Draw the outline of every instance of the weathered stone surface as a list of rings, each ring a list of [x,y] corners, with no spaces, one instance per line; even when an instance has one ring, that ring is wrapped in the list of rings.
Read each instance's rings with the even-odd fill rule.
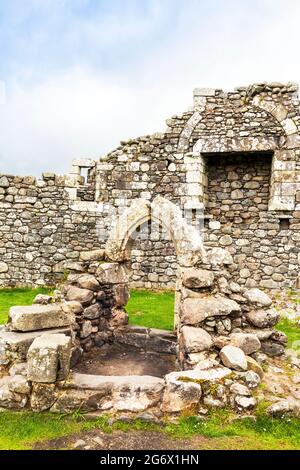
[[[212,271],[204,270],[205,269],[188,268],[183,271],[182,276],[182,281],[184,286],[191,289],[198,289],[207,288],[212,286],[214,281],[214,275]]]
[[[129,299],[129,292],[128,285],[124,284],[117,284],[113,286],[113,289],[115,301],[115,305],[118,307],[122,307],[126,305]]]
[[[260,375],[253,370],[249,370],[245,373],[244,378],[244,379],[249,388],[252,389],[257,388],[261,381],[261,379]],[[248,357],[246,358],[248,359]],[[247,361],[248,364],[248,360]]]
[[[31,306],[18,306],[10,308],[9,317],[9,326],[12,331],[33,331],[52,328],[56,328],[70,325],[74,320],[73,316],[64,312],[61,304],[57,304],[43,305],[35,304]]]
[[[45,333],[50,334],[63,334],[70,335],[71,333],[70,328],[60,328],[62,329],[42,330],[30,332],[16,332],[4,331],[0,332],[0,365],[5,365],[16,361],[20,362],[26,360],[28,350],[34,339],[40,336]]]
[[[32,388],[32,392],[30,398],[30,405],[32,410],[41,412],[50,409],[53,404],[57,398],[57,393],[55,384],[49,383],[34,383],[33,381]]]
[[[81,303],[81,304],[85,306],[90,304],[94,297],[94,292],[90,290],[86,289],[79,288],[75,286],[70,286],[67,291],[66,296],[67,300],[72,301],[77,301]]]
[[[8,272],[9,269],[7,264],[5,262],[1,261],[0,262],[0,273],[4,273]]]
[[[207,256],[208,262],[213,266],[229,265],[233,264],[233,259],[231,255],[228,251],[221,248],[214,248],[209,251],[208,250]]]
[[[0,407],[11,409],[22,409],[26,406],[28,399],[27,395],[13,392],[9,387],[11,377],[5,377],[0,380]]]
[[[277,417],[283,417],[288,415],[299,416],[300,414],[300,401],[290,398],[286,399],[283,399],[269,406],[266,411],[270,416]]]
[[[93,276],[88,274],[84,274],[77,279],[77,284],[80,288],[85,289],[86,289],[97,292],[100,288],[100,285],[97,279]],[[71,300],[75,300],[77,299],[73,299]]]
[[[258,374],[261,379],[263,378],[264,374],[263,370],[259,363],[256,360],[249,356],[246,356],[248,370],[250,370]]]
[[[83,316],[85,318],[90,319],[94,319],[99,318],[99,317],[101,313],[101,309],[99,304],[94,304],[84,309]]]
[[[184,326],[181,331],[183,344],[184,349],[189,353],[194,352],[200,352],[209,349],[213,346],[213,342],[211,337],[204,329],[186,326]]]
[[[246,410],[254,408],[256,405],[256,399],[253,397],[239,396],[239,395],[235,397],[235,402],[238,408],[242,410]]]
[[[250,323],[254,326],[258,328],[269,328],[277,324],[279,320],[280,316],[279,312],[274,309],[270,309],[268,310],[251,310],[250,312],[246,312],[245,316],[249,322]]]
[[[261,351],[269,356],[274,357],[279,356],[283,354],[285,350],[283,345],[273,341],[262,341],[261,344]]]
[[[82,261],[100,261],[104,259],[105,252],[101,249],[97,250],[94,250],[81,252],[79,258]]]
[[[230,299],[223,297],[208,297],[200,299],[186,299],[183,304],[183,309],[181,317],[183,323],[185,324],[192,325],[200,323],[207,318],[217,316],[224,316],[229,315],[235,313],[239,313],[241,310],[239,305],[234,301]]]
[[[239,371],[243,371],[247,370],[247,362],[246,357],[243,351],[239,348],[234,346],[228,345],[224,346],[220,352],[220,357],[224,365],[229,368]]]
[[[102,284],[125,284],[128,282],[128,278],[126,270],[124,266],[118,263],[103,263],[98,267],[97,272],[97,277],[98,281]]]
[[[163,397],[161,408],[163,412],[170,413],[182,412],[183,411],[192,410],[198,406],[202,393],[200,384],[192,382],[185,382],[178,380],[178,373],[171,373],[166,376],[166,386]]]
[[[126,311],[120,309],[114,308],[112,312],[111,318],[109,320],[109,327],[112,329],[116,329],[124,327],[128,324],[129,318],[129,317]]]
[[[15,376],[11,376],[9,381],[8,384],[10,391],[21,394],[25,394],[25,395],[30,393],[30,386],[27,380],[28,379],[21,375],[13,375]]]
[[[69,372],[71,351],[71,338],[61,334],[45,334],[35,339],[29,348],[27,356],[28,362],[28,379],[34,382],[49,383],[53,383],[58,380],[62,380],[66,378]]]
[[[92,324],[90,320],[85,320],[82,324],[80,333],[80,337],[84,339],[88,337],[89,337],[93,330],[93,328]]]
[[[41,304],[46,305],[51,303],[53,299],[53,297],[49,295],[42,294],[38,294],[34,299],[33,303],[36,304]]]
[[[246,386],[236,382],[237,383],[233,383],[230,387],[230,393],[231,393],[235,395],[246,396],[251,396],[251,392],[250,391]]]
[[[27,377],[27,362],[21,362],[19,363],[15,363],[9,370],[9,374],[12,376],[21,375],[25,377]]]
[[[254,334],[244,333],[234,333],[230,335],[231,343],[233,345],[243,350],[243,352],[247,355],[251,354],[261,349],[261,344],[258,338]]]
[[[74,374],[72,379],[64,391],[60,395],[51,410],[64,412],[71,411],[78,408],[78,402],[82,404],[80,409],[84,411],[101,409],[105,410],[109,409],[117,411],[142,411],[155,406],[161,401],[164,387],[164,380],[156,377],[146,376],[98,376],[83,374]]]
[[[232,371],[228,368],[221,365],[206,369],[194,368],[196,369],[177,372],[172,372],[172,377],[179,381],[186,382],[191,381],[197,383],[212,382],[221,381],[225,378],[231,375]]]
[[[254,304],[258,306],[259,307],[269,307],[272,303],[272,301],[269,296],[262,291],[256,288],[254,288],[248,290],[244,292],[244,296],[249,302]]]

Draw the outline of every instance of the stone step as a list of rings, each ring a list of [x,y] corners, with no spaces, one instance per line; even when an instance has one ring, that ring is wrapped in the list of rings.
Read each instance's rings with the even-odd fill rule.
[[[45,329],[62,327],[71,325],[74,320],[74,316],[71,309],[67,303],[43,305],[37,304],[29,306],[15,306],[10,308],[9,317],[9,329],[12,331],[35,331]]]
[[[0,365],[5,365],[15,361],[21,362],[26,360],[28,350],[34,340],[40,336],[46,333],[51,334],[56,334],[60,333],[62,334],[71,335],[71,328],[56,328],[54,329],[42,330],[30,332],[20,332],[4,331],[0,331]]]

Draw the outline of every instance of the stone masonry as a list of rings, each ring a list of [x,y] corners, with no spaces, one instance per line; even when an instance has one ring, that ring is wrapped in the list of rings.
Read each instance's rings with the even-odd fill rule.
[[[69,413],[73,411],[134,412],[149,411],[157,416],[188,411],[206,414],[210,408],[230,407],[238,412],[249,413],[257,404],[257,388],[265,376],[262,365],[271,357],[284,356],[287,337],[273,328],[280,318],[268,295],[256,288],[248,289],[232,280],[233,259],[229,252],[219,246],[205,251],[200,233],[181,215],[179,207],[158,195],[152,202],[137,198],[125,212],[118,217],[102,254],[109,262],[100,261],[100,255],[93,252],[84,252],[85,262],[80,273],[78,265],[53,296],[38,295],[33,306],[17,306],[10,309],[8,323],[0,330],[0,407],[5,408]],[[177,273],[174,333],[128,325],[126,306],[128,295],[128,282],[127,271],[133,245],[131,236],[137,223],[147,219],[152,212],[158,222],[163,222],[173,242],[179,266]],[[137,350],[152,351],[161,354],[176,354],[180,370],[171,372],[163,377],[130,375],[124,376],[109,376],[82,374],[72,371],[73,366],[84,356],[84,351],[109,345],[114,342],[135,346]],[[292,406],[300,410],[298,402]]]
[[[84,262],[82,253],[91,250],[103,250],[115,218],[113,211],[127,207],[138,197],[151,202],[158,195],[177,205],[197,223],[207,247],[224,246],[233,256],[235,281],[249,288],[256,286],[266,288],[299,287],[300,245],[300,116],[297,84],[263,83],[235,89],[226,93],[218,89],[195,89],[193,108],[168,120],[166,132],[127,141],[99,161],[84,159],[74,160],[70,174],[63,176],[47,173],[41,179],[0,174],[0,286],[53,284],[64,278],[67,272]],[[159,225],[148,230],[149,222],[144,221],[135,239],[135,245],[132,251],[132,285],[138,287],[175,288],[177,264],[174,247]],[[86,179],[81,175],[84,170],[88,173]]]

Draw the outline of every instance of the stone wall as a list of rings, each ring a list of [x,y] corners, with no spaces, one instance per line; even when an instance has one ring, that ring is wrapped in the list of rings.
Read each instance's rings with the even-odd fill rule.
[[[137,198],[152,200],[159,195],[176,204],[187,213],[196,213],[196,217],[206,217],[206,238],[208,246],[219,242],[230,248],[236,264],[236,279],[250,286],[254,284],[264,287],[296,286],[300,260],[299,228],[300,212],[300,124],[299,103],[296,84],[271,84],[253,85],[226,93],[218,89],[195,89],[193,108],[168,120],[166,132],[127,141],[98,162],[87,159],[74,160],[69,176],[45,174],[41,182],[31,177],[16,177],[4,175],[0,176],[0,285],[39,284],[50,284],[62,279],[69,266],[82,261],[80,252],[92,249],[102,249],[113,222],[112,210],[127,207]],[[173,246],[165,236],[151,233],[148,238],[136,241],[136,248],[133,252],[132,280],[135,287],[174,288],[176,265]],[[232,159],[238,158],[238,166],[233,164],[235,176],[225,169],[215,172],[210,161],[222,167],[227,155]],[[214,192],[213,183],[217,181],[223,190]],[[81,174],[84,170],[88,174],[85,180]]]
[[[96,212],[72,210],[68,193],[69,184],[68,177],[46,174],[41,181],[31,177],[0,176],[0,285],[5,286],[38,285],[47,285],[62,280],[69,267],[79,260],[79,252],[101,247],[96,231],[97,220],[104,217]]]
[[[241,284],[251,287],[258,285],[268,288],[277,287],[279,283],[284,283],[286,276],[296,284],[299,268],[298,262],[297,233],[299,229],[299,214],[283,214],[268,210],[272,159],[272,154],[253,154],[228,155],[224,156],[212,155],[207,157],[208,182],[207,195],[207,214],[213,218],[208,220],[206,230],[206,245],[225,247],[231,253],[238,268],[237,278]]]
[[[158,330],[127,326],[128,317],[124,308],[128,298],[126,268],[126,263],[86,263],[86,272],[69,274],[67,281],[53,297],[38,294],[33,305],[25,307],[11,307],[9,315],[9,322],[0,330],[0,404],[2,408],[71,413],[76,410],[115,413],[119,411],[138,412],[148,410],[159,415],[192,411],[205,415],[210,408],[230,407],[238,412],[248,412],[257,405],[257,388],[264,376],[262,365],[268,361],[268,356],[282,356],[287,339],[284,334],[272,329],[279,319],[278,312],[270,308],[272,301],[265,293],[256,289],[248,290],[228,280],[231,276],[229,270],[232,263],[232,256],[223,249],[215,248],[208,252],[205,260],[200,246],[193,251],[187,250],[184,256],[177,257],[186,263],[181,265],[177,281],[178,311],[177,346],[175,334]],[[136,347],[136,354],[147,351],[163,354],[177,353],[181,370],[171,372],[162,378],[141,375],[111,376],[82,374],[72,371],[72,367],[80,360],[86,360],[81,348],[87,351],[115,341]],[[106,247],[107,255],[116,256],[111,238]],[[123,251],[118,254],[123,258]]]

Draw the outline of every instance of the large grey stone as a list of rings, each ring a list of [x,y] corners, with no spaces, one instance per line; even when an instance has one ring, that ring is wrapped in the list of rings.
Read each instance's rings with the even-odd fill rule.
[[[191,410],[198,406],[200,399],[202,394],[201,385],[192,381],[186,382],[179,380],[177,373],[171,373],[166,376],[166,387],[164,392],[163,399],[161,407],[162,411],[168,413],[179,412]]]
[[[120,307],[122,307],[126,305],[129,299],[129,292],[128,285],[126,284],[117,284],[113,286],[114,298],[115,302],[115,306]]]
[[[98,410],[127,411],[131,412],[142,411],[155,406],[161,401],[164,387],[164,380],[156,377],[148,376],[100,376],[76,373],[65,386],[61,394],[53,406],[51,411],[60,411],[64,412],[78,409],[78,403],[81,404],[80,409],[84,411],[87,410]]]
[[[213,346],[213,342],[211,336],[204,329],[187,326],[184,326],[181,331],[183,346],[186,351],[190,353],[203,351],[209,349]]]
[[[283,417],[289,415],[296,416],[296,417],[300,415],[300,401],[292,398],[288,398],[286,399],[282,399],[277,402],[274,403],[267,408],[266,413],[274,417]]]
[[[30,346],[35,339],[45,333],[50,334],[62,334],[71,335],[71,328],[59,328],[61,329],[42,330],[30,332],[20,332],[0,331],[0,365],[6,365],[15,361],[19,361],[18,362],[26,360],[27,353]]]
[[[102,284],[125,284],[128,282],[128,278],[126,270],[124,266],[118,263],[103,263],[99,265],[96,273],[98,281]]]
[[[61,334],[45,334],[35,339],[29,348],[27,356],[28,364],[28,379],[34,382],[49,383],[53,383],[58,380],[62,380],[66,378],[69,372],[71,352],[71,338]]]
[[[212,248],[207,254],[207,259],[209,263],[213,266],[229,265],[233,264],[233,259],[231,255],[227,250],[220,248]]]
[[[256,288],[252,288],[244,292],[243,296],[251,303],[255,304],[259,307],[267,307],[271,305],[272,301],[270,297],[262,291],[261,290]]]
[[[35,304],[31,306],[16,306],[10,308],[9,317],[9,328],[13,331],[33,331],[52,328],[56,328],[71,325],[75,318],[71,313],[66,313],[63,309],[61,304],[53,304],[45,305]]]
[[[245,315],[247,320],[254,326],[258,328],[269,328],[277,324],[280,318],[280,313],[274,309],[270,309],[268,310],[251,310],[250,312],[246,312]]]
[[[97,292],[100,288],[100,285],[98,281],[95,277],[95,276],[89,274],[85,274],[83,275],[78,277],[77,282],[77,284],[80,288],[85,289],[86,289]]]
[[[17,393],[11,390],[9,385],[12,378],[10,377],[5,377],[0,379],[0,408],[17,409],[22,409],[26,406],[28,398],[26,394]]]
[[[199,299],[200,298],[188,298],[183,301],[181,320],[185,324],[192,325],[197,324],[203,322],[207,318],[217,316],[224,316],[232,314],[240,313],[241,309],[239,305],[234,301],[230,299],[223,297],[214,297],[210,296]]]
[[[192,268],[187,268],[182,273],[182,281],[184,286],[188,288],[195,288],[195,289],[212,287],[214,279],[214,275],[212,271],[202,269]]]
[[[260,350],[261,346],[261,344],[258,338],[254,334],[244,333],[232,333],[230,336],[231,344],[243,350],[246,355],[248,355]]]
[[[94,304],[84,309],[83,316],[83,317],[91,320],[94,319],[99,318],[101,311],[100,305],[98,304]]]
[[[229,368],[239,371],[243,371],[247,370],[247,360],[244,352],[239,348],[234,346],[228,345],[222,348],[220,352],[220,357],[224,365]]]
[[[83,306],[89,305],[92,301],[94,297],[94,292],[88,289],[85,289],[74,286],[70,286],[67,290],[66,296],[67,300],[72,301],[76,301],[80,302]]]
[[[203,368],[197,367],[193,370],[189,370],[176,372],[172,372],[165,377],[170,376],[180,381],[185,382],[191,381],[199,384],[204,382],[211,383],[221,381],[230,375],[231,375],[232,371],[228,368],[221,365],[214,365],[213,367]]]
[[[105,252],[101,249],[97,249],[99,250],[85,251],[80,253],[79,258],[82,261],[100,261],[104,259]]]
[[[9,270],[8,266],[5,262],[1,261],[0,262],[0,273],[5,273]]]

